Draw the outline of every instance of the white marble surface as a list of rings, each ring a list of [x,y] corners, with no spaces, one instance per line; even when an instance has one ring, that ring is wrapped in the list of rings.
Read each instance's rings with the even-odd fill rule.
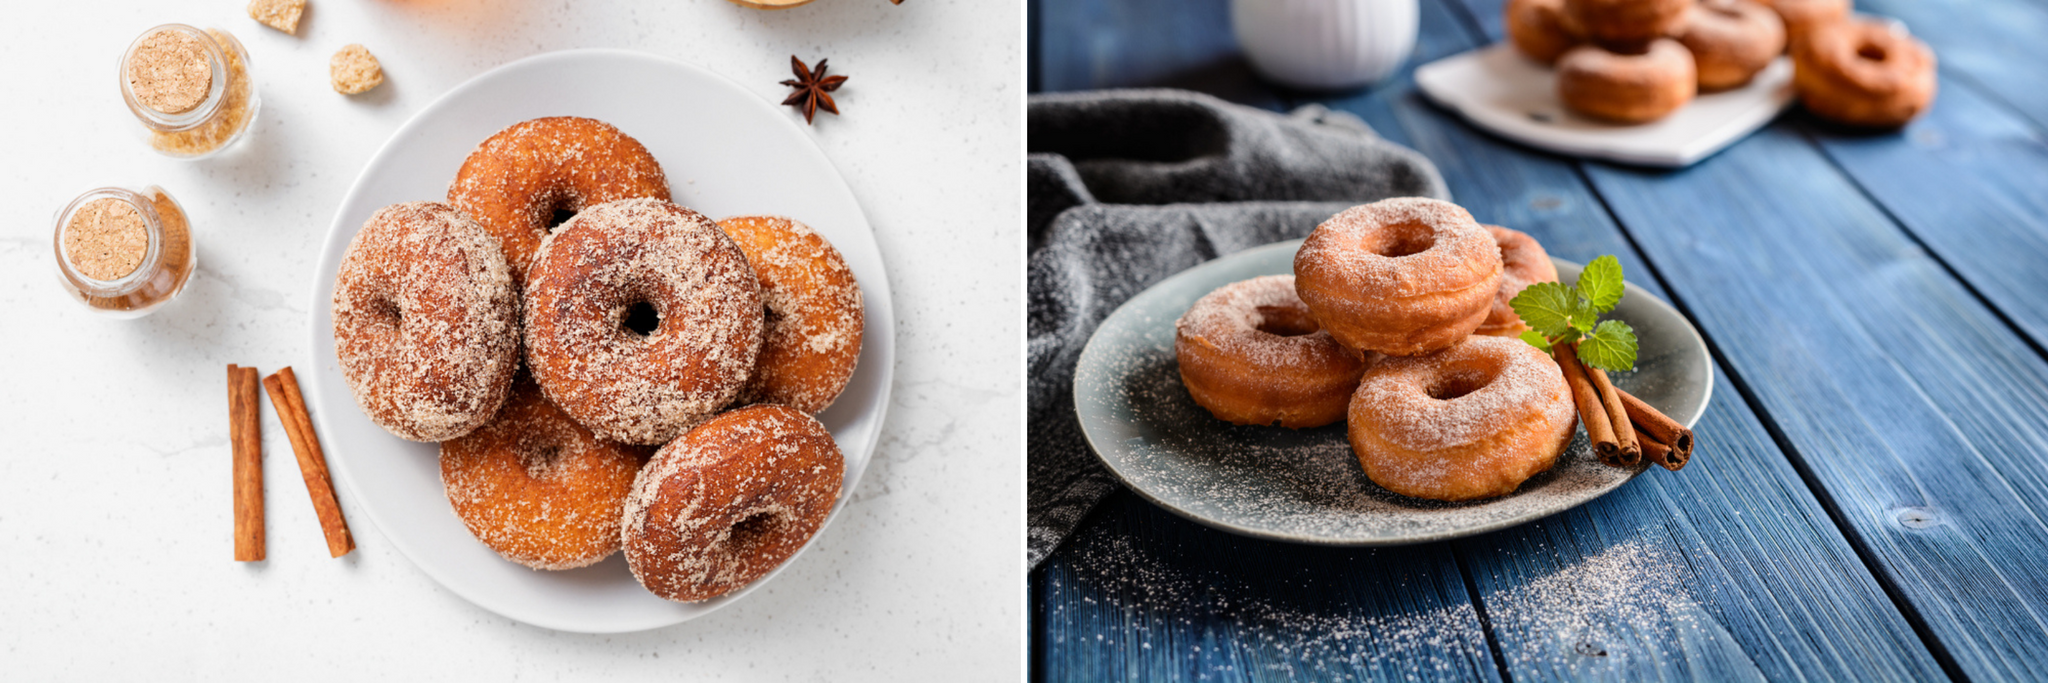
[[[1022,660],[1019,298],[1021,261],[1021,12],[1011,0],[826,0],[785,12],[759,12],[715,0],[540,2],[528,0],[313,0],[296,38],[260,26],[242,14],[242,0],[121,0],[10,5],[0,52],[6,128],[0,139],[0,488],[0,657],[10,679],[573,679],[593,676],[701,680],[998,680],[1019,677]],[[371,153],[412,113],[454,85],[491,67],[540,52],[583,47],[637,48],[707,66],[779,102],[791,52],[852,77],[837,99],[845,116],[823,115],[811,131],[862,201],[888,263],[898,316],[896,387],[876,459],[846,513],[790,571],[740,604],[678,627],[618,636],[567,635],[515,623],[466,603],[417,570],[364,518],[353,525],[360,549],[342,560],[329,559],[286,440],[264,402],[269,561],[233,563],[224,365],[305,365],[308,277],[335,206]],[[79,191],[105,184],[166,187],[194,219],[202,266],[181,299],[140,321],[97,318],[57,289],[50,250],[51,215]],[[128,40],[163,21],[227,28],[249,48],[264,102],[258,127],[228,155],[194,163],[159,157],[138,141],[115,88],[116,60]],[[387,83],[364,96],[339,96],[327,86],[327,57],[346,43],[363,43],[385,63]]]

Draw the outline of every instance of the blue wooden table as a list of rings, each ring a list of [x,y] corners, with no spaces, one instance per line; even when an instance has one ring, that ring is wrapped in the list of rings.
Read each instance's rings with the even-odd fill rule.
[[[1415,148],[1437,163],[1458,202],[1480,219],[1525,230],[1566,260],[1618,254],[1632,280],[1671,300],[1701,328],[1718,363],[1716,396],[1697,429],[1700,452],[1682,473],[1650,472],[1605,498],[1543,521],[1460,541],[1371,551],[1306,547],[1241,539],[1182,520],[1122,491],[1106,499],[1061,549],[1031,574],[1031,669],[1038,680],[1732,680],[2048,680],[2048,143],[2048,4],[2033,0],[1857,0],[1858,11],[1901,18],[1940,56],[1940,92],[1932,112],[1896,134],[1861,134],[1832,127],[1795,108],[1758,133],[1684,171],[1650,170],[1554,156],[1491,137],[1421,99],[1406,72],[1368,90],[1339,93],[1292,92],[1260,82],[1245,64],[1230,33],[1227,0],[1031,0],[1031,86],[1034,92],[1172,85],[1278,111],[1313,102],[1360,115],[1383,136]],[[1421,37],[1408,67],[1502,40],[1499,0],[1422,0]]]

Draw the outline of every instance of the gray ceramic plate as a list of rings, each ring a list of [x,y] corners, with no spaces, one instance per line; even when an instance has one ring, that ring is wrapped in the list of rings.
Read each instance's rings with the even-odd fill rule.
[[[1194,403],[1180,381],[1174,350],[1174,322],[1197,299],[1222,285],[1262,275],[1291,273],[1298,240],[1267,245],[1220,258],[1172,276],[1132,298],[1105,320],[1084,349],[1076,368],[1075,401],[1084,433],[1101,460],[1130,488],[1169,511],[1218,529],[1254,537],[1313,544],[1356,546],[1398,545],[1458,538],[1520,524],[1575,507],[1621,486],[1642,471],[1611,468],[1596,462],[1581,431],[1554,468],[1528,480],[1515,494],[1483,502],[1447,503],[1403,497],[1376,486],[1364,474],[1347,443],[1342,423],[1308,430],[1230,425]],[[1694,327],[1669,304],[1632,284],[1612,315],[1629,323],[1640,336],[1638,369],[1615,375],[1616,384],[1690,427],[1702,414],[1711,394],[1713,376],[1708,351]],[[1580,265],[1554,259],[1563,281],[1575,282]]]

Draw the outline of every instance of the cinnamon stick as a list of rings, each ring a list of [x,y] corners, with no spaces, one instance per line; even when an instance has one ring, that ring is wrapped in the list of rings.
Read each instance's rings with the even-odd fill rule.
[[[1618,460],[1625,467],[1634,467],[1641,462],[1643,450],[1619,397],[1619,390],[1612,383],[1603,369],[1588,366],[1584,368],[1598,393],[1607,415],[1612,422],[1620,451]]]
[[[1692,431],[1638,398],[1617,389],[1627,416],[1637,428],[1653,439],[1669,446],[1679,456],[1681,465],[1693,452],[1694,441]]]
[[[1649,438],[1645,437],[1642,443],[1645,457],[1649,458],[1654,463],[1671,471],[1677,471],[1684,467],[1689,460],[1689,455],[1682,454],[1670,446]]]
[[[263,379],[263,384],[289,439],[332,557],[341,557],[354,549],[353,540],[338,504],[320,445],[293,371],[287,366]]]
[[[256,391],[257,373],[255,369],[229,364],[228,371],[230,422],[233,463],[234,533],[234,559],[240,562],[265,560],[264,507],[259,416]]]
[[[1562,370],[1595,453],[1603,463],[1619,467],[1620,449],[1613,430],[1613,425],[1576,354],[1573,344],[1555,344],[1553,348],[1553,355]]]

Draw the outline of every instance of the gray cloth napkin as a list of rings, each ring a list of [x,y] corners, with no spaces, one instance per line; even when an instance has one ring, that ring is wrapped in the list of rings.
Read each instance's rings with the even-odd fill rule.
[[[1119,485],[1086,446],[1071,399],[1074,368],[1080,351],[1101,321],[1127,299],[1166,277],[1213,258],[1263,244],[1304,236],[1323,220],[1349,206],[1397,196],[1449,197],[1435,166],[1417,152],[1379,139],[1361,119],[1313,105],[1282,115],[1233,104],[1201,94],[1167,89],[1032,95],[1028,108],[1029,362],[1028,399],[1028,565],[1034,568],[1058,546],[1096,503]]]

